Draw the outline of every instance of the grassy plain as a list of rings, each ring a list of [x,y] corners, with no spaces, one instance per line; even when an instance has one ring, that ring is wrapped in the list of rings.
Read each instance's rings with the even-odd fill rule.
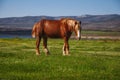
[[[35,53],[35,39],[25,39],[15,38],[13,39],[0,39],[0,80],[120,80],[120,40],[79,40],[81,41],[74,40],[70,40],[69,42],[70,46],[70,50],[71,56],[62,56],[62,52],[63,40],[59,39],[49,39],[48,42],[48,47],[51,53],[51,55],[46,57],[42,49],[42,44],[40,48],[41,50],[41,54],[40,56],[36,56]]]
[[[112,31],[92,31],[86,30],[82,30],[82,35],[93,36],[118,36],[119,37],[120,36],[120,32]]]

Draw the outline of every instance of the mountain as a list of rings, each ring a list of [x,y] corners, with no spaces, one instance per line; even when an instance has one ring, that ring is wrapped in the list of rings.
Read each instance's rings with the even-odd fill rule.
[[[0,31],[9,31],[24,30],[31,30],[33,25],[34,25],[34,23],[42,19],[52,19],[54,20],[67,17],[72,18],[77,20],[82,21],[82,29],[85,30],[95,30],[110,31],[120,31],[120,15],[116,14],[111,14],[109,15],[90,15],[74,16],[60,16],[56,17],[46,16],[33,16],[17,17],[1,18],[0,19]]]

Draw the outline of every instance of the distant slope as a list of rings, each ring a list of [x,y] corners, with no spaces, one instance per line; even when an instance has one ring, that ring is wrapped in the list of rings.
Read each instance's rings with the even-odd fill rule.
[[[0,18],[0,31],[7,31],[22,30],[30,30],[35,22],[36,22],[42,19],[59,19],[64,17],[68,17],[76,19],[80,21],[82,21],[82,29],[85,30],[95,30],[110,31],[120,31],[120,15],[114,14],[110,14],[112,15],[91,15],[75,16],[60,16],[56,17],[46,16],[34,16],[18,17],[2,18]]]

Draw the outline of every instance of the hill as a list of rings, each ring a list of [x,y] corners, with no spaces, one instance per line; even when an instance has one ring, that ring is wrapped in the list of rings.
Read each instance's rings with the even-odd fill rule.
[[[110,31],[120,31],[120,15],[116,14],[113,14],[109,15],[90,15],[74,16],[60,16],[56,17],[46,16],[33,16],[17,17],[1,18],[0,19],[0,31],[8,31],[23,30],[27,30],[29,29],[30,31],[34,23],[42,19],[59,19],[64,17],[68,17],[79,20],[80,21],[82,21],[82,29],[85,30],[95,30]]]

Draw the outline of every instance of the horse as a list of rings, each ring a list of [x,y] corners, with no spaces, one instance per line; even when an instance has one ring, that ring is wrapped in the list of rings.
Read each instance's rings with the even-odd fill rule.
[[[76,37],[79,41],[81,38],[81,21],[78,21],[74,19],[70,18],[63,18],[59,20],[54,20],[42,19],[34,24],[33,28],[32,29],[32,37],[35,38],[36,38],[36,55],[40,55],[40,51],[39,49],[41,38],[43,38],[43,44],[44,50],[46,54],[47,55],[51,54],[50,53],[47,47],[47,42],[48,38],[62,38],[64,41],[63,50],[62,48],[63,52],[63,55],[70,55],[69,50],[69,45],[68,41],[73,31],[74,33],[75,31]]]

